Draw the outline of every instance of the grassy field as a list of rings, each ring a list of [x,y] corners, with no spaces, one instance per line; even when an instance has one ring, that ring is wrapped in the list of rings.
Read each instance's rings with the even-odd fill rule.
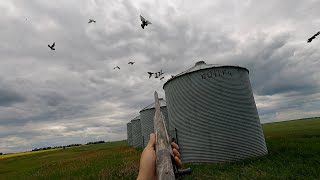
[[[11,158],[16,157],[28,155],[41,153],[53,151],[60,150],[63,148],[58,148],[60,149],[54,149],[39,151],[31,151],[18,153],[8,154],[2,155],[0,156],[0,160],[3,159]]]
[[[320,179],[320,118],[309,119],[266,124],[263,127],[269,152],[267,156],[230,163],[193,165],[187,163],[184,166],[193,168],[193,174],[183,179]],[[115,142],[71,148],[67,148],[63,150],[50,151],[22,156],[0,159],[0,179],[18,180],[21,179],[135,179],[138,173],[139,160],[141,151],[128,147],[125,141]]]
[[[115,142],[100,144],[69,148],[56,151],[52,151],[4,159],[0,160],[0,179],[16,180],[21,179],[63,179],[67,180],[72,179],[134,179],[137,175],[139,160],[141,152],[127,146],[126,141],[118,141],[120,142]]]
[[[217,164],[195,165],[189,165],[193,170],[193,175],[183,179],[320,179],[320,118],[315,118],[313,119],[309,119],[283,122],[266,124],[263,125],[264,132],[269,153],[267,156],[230,163]]]

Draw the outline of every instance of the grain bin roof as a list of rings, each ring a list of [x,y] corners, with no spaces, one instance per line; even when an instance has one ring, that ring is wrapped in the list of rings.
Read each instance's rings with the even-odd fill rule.
[[[146,110],[155,108],[155,103],[153,103],[144,108],[139,112],[141,112]],[[162,107],[166,106],[166,102],[163,98],[159,98],[160,107]]]
[[[140,120],[140,115],[138,116],[131,120],[131,121]]]
[[[176,78],[185,74],[191,73],[197,71],[204,69],[206,69],[216,67],[230,67],[243,69],[247,71],[249,74],[249,70],[243,67],[237,66],[226,65],[212,64],[207,64],[203,61],[199,61],[195,63],[195,65],[187,70],[180,73],[174,76],[164,83],[163,87],[163,89],[165,85],[170,81]]]

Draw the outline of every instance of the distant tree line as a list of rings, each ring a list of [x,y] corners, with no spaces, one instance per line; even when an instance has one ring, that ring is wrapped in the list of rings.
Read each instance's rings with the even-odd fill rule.
[[[94,144],[98,144],[105,143],[105,141],[96,141],[94,142],[89,142],[85,145]]]
[[[65,147],[70,147],[77,146],[81,146],[83,144],[72,144],[64,146]]]
[[[35,148],[31,150],[33,151],[38,151],[45,150],[56,149],[61,148],[65,149],[67,147],[81,146],[83,144],[69,144],[71,145],[60,146],[56,146],[52,147],[48,146],[49,147]],[[98,144],[105,143],[105,141],[97,141],[93,142],[89,142],[85,144],[87,145],[94,144]],[[0,155],[4,155],[4,153],[0,152]],[[5,153],[8,154],[12,154],[10,153]]]
[[[58,146],[50,147],[51,146],[47,147],[37,148],[32,149],[32,151],[38,151],[45,150],[56,149],[61,148],[65,149],[67,147],[81,146],[83,144],[71,144],[69,145],[62,146]],[[105,141],[97,141],[93,142],[89,142],[85,144],[87,145],[92,144],[98,144],[105,143]],[[2,154],[1,152],[0,155]]]
[[[32,151],[38,151],[45,150],[56,149],[61,148],[65,149],[67,147],[80,146],[83,144],[69,144],[71,145],[59,146],[49,147],[51,146],[47,147],[45,147],[32,149]]]

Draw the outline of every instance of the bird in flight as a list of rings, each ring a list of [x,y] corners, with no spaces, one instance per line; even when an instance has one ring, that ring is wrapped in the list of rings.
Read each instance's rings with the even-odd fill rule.
[[[54,43],[50,46],[49,44],[48,46],[51,50],[55,50],[54,46],[55,48],[55,42],[52,42]]]
[[[127,63],[133,65],[135,62],[131,62]]]
[[[160,76],[160,72],[156,72],[155,74],[155,78],[159,78]]]
[[[162,68],[160,71],[155,73],[155,78],[157,78],[161,77],[164,73],[162,72]]]
[[[152,23],[144,18],[140,15],[140,19],[142,22],[141,26],[142,28],[143,30],[144,28],[144,27],[148,25],[148,24],[152,24]]]
[[[92,23],[96,23],[96,21],[92,19],[89,19],[89,20],[88,24]]]
[[[151,77],[154,73],[150,72],[149,72],[148,71],[149,77],[150,79]]]
[[[313,41],[312,40],[316,38],[316,35],[317,37],[320,33],[320,31],[318,32],[310,38],[309,38],[307,42],[309,43]]]
[[[117,66],[112,69],[119,69],[120,71],[120,67],[118,66]]]
[[[160,80],[164,79],[164,77],[161,77]]]

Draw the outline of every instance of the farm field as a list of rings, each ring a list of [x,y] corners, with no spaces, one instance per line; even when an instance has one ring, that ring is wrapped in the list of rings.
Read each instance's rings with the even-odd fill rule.
[[[216,164],[184,164],[185,167],[191,167],[193,171],[192,175],[184,177],[183,179],[265,179],[319,179],[320,175],[320,118],[312,118],[306,119],[266,124],[263,127],[269,153],[267,156],[249,159],[235,162]],[[141,151],[127,146],[126,141],[114,142],[62,149],[7,158],[0,158],[0,179],[67,179],[136,179],[138,172]]]
[[[54,149],[39,151],[34,151],[24,152],[18,153],[8,154],[2,155],[1,154],[0,159],[4,159],[16,157],[28,155],[41,153],[53,151],[60,150],[63,148],[57,148],[59,149]]]

